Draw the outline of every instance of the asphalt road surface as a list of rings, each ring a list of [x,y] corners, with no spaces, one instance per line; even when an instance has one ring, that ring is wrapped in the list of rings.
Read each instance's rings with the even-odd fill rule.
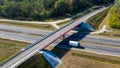
[[[82,45],[85,49],[94,51],[102,53],[110,53],[114,55],[120,55],[120,47],[114,47],[108,46],[109,45],[116,46],[120,46],[120,39],[110,38],[106,37],[94,36],[87,35],[89,36],[84,37],[83,39],[79,39],[79,41],[86,41],[87,40],[86,44],[85,42],[81,42],[81,47]],[[10,32],[0,31],[0,37],[3,38],[15,40],[26,42],[32,43],[36,41],[38,39],[42,37],[40,36],[36,36],[24,34],[14,33]],[[80,37],[84,36],[84,34],[76,34],[72,36],[70,40],[73,40],[77,38],[82,38]],[[69,48],[71,47],[67,45],[69,44],[62,44],[62,45],[58,47]],[[60,40],[55,42],[54,41],[53,45],[56,45],[60,43]],[[96,42],[100,44],[95,44],[93,43],[97,43]],[[69,36],[69,34],[68,34],[65,36]],[[88,41],[92,43],[87,43]],[[106,45],[104,44],[107,44],[107,47]]]
[[[17,33],[4,31],[0,31],[0,38],[2,38],[14,40],[25,42],[33,43],[35,41],[40,38],[42,38],[42,36],[38,36],[32,35],[21,33]],[[80,40],[86,41],[89,42],[93,43],[91,42],[95,43],[93,42],[98,43],[105,44],[115,46],[120,46],[120,39],[112,38],[105,37],[95,36],[91,36],[89,35]],[[83,34],[77,34],[73,35],[73,38],[82,37],[85,35]],[[71,35],[69,34],[65,35],[67,36]],[[18,29],[18,31],[19,31],[19,30]],[[33,30],[33,32],[34,32],[34,31]]]
[[[101,10],[98,10],[87,15],[78,19],[73,23],[68,26],[64,27],[66,28],[60,28],[62,29],[57,32],[53,34],[52,34],[46,38],[46,39],[39,43],[35,43],[37,42],[33,43],[36,45],[31,48],[21,53],[15,57],[10,60],[2,66],[0,67],[3,68],[11,68],[15,67],[19,65],[31,57],[36,53],[37,53],[39,49],[43,49],[44,48],[60,37],[62,35],[70,30],[70,29],[75,27],[75,25],[77,25],[81,23],[82,21],[87,19],[97,13],[105,9],[105,8]]]
[[[42,37],[40,36],[35,36],[26,34],[16,33],[3,31],[0,31],[0,38],[4,38],[7,39],[20,41],[32,43],[36,41],[38,39]]]
[[[46,35],[52,32],[53,31],[47,30],[41,30],[32,28],[28,28],[16,26],[6,25],[0,24],[0,30],[3,31],[15,32],[18,33],[16,32],[20,33],[33,34],[37,34],[40,35],[38,34],[45,35]]]

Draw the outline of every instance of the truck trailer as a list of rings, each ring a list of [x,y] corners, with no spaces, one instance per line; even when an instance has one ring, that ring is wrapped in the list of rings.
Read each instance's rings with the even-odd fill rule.
[[[76,41],[71,41],[70,39],[69,44],[71,46],[75,46],[76,47],[80,46],[80,42]]]

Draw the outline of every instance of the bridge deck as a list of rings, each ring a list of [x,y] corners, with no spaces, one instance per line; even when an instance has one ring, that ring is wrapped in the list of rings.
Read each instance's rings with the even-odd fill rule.
[[[107,8],[109,8],[107,7],[105,8],[103,8],[90,13],[80,18],[79,18],[72,22],[64,26],[57,30],[46,36],[41,39],[37,40],[35,43],[31,44],[32,46],[31,47],[27,49],[22,52],[19,53],[19,54],[12,58],[8,61],[6,63],[2,64],[0,68],[14,68],[18,66],[25,61],[34,55],[39,51],[37,50],[41,50],[48,46],[60,37],[68,32],[72,29],[81,24],[81,22],[89,18],[94,15]]]

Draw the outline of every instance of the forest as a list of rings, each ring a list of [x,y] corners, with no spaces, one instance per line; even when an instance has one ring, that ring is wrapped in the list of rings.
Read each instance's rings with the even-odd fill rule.
[[[0,0],[0,18],[18,19],[19,20],[42,20],[46,19],[53,18],[66,15],[67,14],[72,14],[82,10],[86,9],[95,5],[98,5],[110,3],[114,1],[115,0]]]

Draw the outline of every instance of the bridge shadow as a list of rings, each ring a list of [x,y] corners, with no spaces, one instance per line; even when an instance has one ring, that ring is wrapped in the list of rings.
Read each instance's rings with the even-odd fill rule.
[[[82,45],[78,46],[70,46],[69,43],[70,40],[75,41],[81,42],[79,41],[81,40],[87,36],[90,32],[86,32],[82,33],[78,32],[74,34],[65,39],[56,46],[51,50],[53,52],[61,59],[66,53],[70,51],[71,48],[84,49],[85,49]],[[61,50],[62,50],[62,51],[61,52]]]
[[[75,30],[79,32],[73,34],[67,38],[65,39],[52,49],[53,52],[57,55],[58,55],[59,58],[61,58],[69,51],[70,51],[71,48],[84,49],[86,48],[81,45],[79,46],[74,47],[76,46],[70,46],[69,43],[70,39],[72,41],[78,41],[79,42],[89,34],[93,31],[96,31],[91,27],[93,26],[91,26],[85,21],[83,21],[82,24],[78,25],[77,27],[72,30]],[[59,49],[58,50],[58,48],[59,48]],[[61,48],[63,49],[60,49]],[[61,50],[62,50],[62,51],[61,52]]]

